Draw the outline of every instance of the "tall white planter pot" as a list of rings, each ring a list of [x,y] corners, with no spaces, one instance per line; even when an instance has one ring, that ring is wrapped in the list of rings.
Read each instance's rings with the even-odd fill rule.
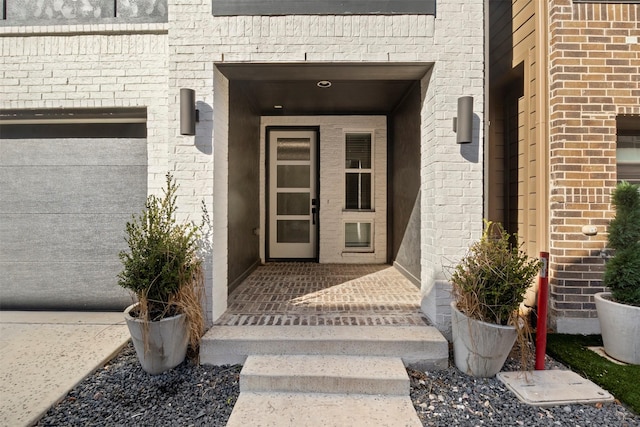
[[[615,302],[610,299],[612,293],[606,292],[595,294],[595,300],[605,352],[613,358],[626,363],[640,365],[640,307],[632,306]]]
[[[137,304],[125,308],[125,319],[130,332],[135,350],[143,370],[153,375],[159,374],[175,367],[185,360],[188,343],[188,334],[186,320],[183,314],[148,323],[148,347],[146,352],[143,336],[144,322],[131,316],[130,312]]]
[[[452,302],[452,331],[454,355],[454,362],[457,368],[465,374],[477,377],[493,377],[501,370],[517,338],[517,332],[514,326],[505,326],[479,321],[468,317],[457,309],[455,302]]]

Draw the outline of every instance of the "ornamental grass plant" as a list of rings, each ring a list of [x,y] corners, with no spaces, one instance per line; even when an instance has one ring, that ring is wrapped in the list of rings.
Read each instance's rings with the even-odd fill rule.
[[[469,317],[486,322],[501,325],[516,325],[520,323],[516,319],[519,315],[518,310],[528,288],[538,273],[541,265],[540,261],[530,257],[516,244],[518,236],[507,233],[501,224],[485,220],[485,227],[481,239],[473,244],[467,253],[454,269],[451,278],[453,297],[459,310]]]
[[[493,376],[500,369],[513,345],[514,341],[509,342],[511,336],[517,344],[523,369],[528,369],[531,361],[531,350],[530,345],[531,332],[529,323],[519,308],[532,281],[539,271],[541,264],[539,260],[530,257],[517,246],[518,237],[505,231],[501,224],[485,220],[485,227],[481,239],[474,243],[463,258],[454,268],[451,279],[454,307],[468,319],[462,327],[459,321],[453,325],[454,357],[456,365],[461,371],[476,376]],[[493,329],[477,322],[496,325]],[[492,347],[487,347],[486,342],[490,342]]]

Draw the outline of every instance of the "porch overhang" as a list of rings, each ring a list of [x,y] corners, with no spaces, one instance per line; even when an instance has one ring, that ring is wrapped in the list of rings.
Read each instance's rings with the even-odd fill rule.
[[[433,64],[429,63],[420,63],[318,64],[281,63],[277,64],[255,63],[219,63],[215,65],[220,72],[238,88],[244,91],[260,115],[297,115],[350,114],[387,114],[393,111],[402,101],[411,87],[427,73]],[[331,82],[330,87],[318,87],[319,80]]]

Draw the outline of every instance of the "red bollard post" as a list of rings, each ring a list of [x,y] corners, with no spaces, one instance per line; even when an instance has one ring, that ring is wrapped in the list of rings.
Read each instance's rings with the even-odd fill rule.
[[[542,264],[539,276],[538,300],[537,305],[538,309],[536,341],[535,370],[545,370],[545,359],[547,336],[547,322],[548,300],[548,274],[549,252],[540,252],[540,258]]]

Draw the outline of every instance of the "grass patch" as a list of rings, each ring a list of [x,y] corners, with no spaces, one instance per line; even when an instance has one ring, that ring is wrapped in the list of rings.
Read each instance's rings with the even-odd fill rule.
[[[640,415],[640,365],[630,365],[624,366],[616,364],[598,355],[586,347],[593,346],[602,346],[602,340],[600,335],[593,335],[585,336],[579,335],[549,334],[547,338],[547,354],[569,367],[575,372],[587,378],[607,390],[619,400],[636,413]]]

